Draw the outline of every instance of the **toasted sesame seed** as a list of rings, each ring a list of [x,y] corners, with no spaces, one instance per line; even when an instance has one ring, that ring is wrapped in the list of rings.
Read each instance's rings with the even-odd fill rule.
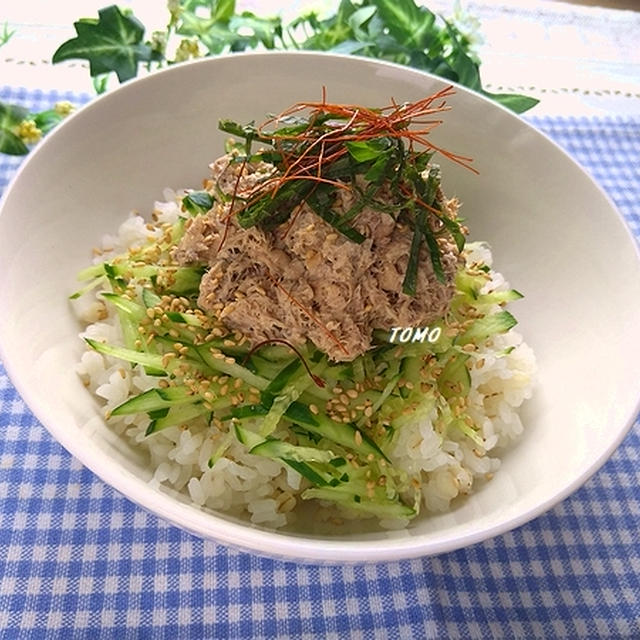
[[[346,393],[349,398],[353,399],[357,398],[359,394],[358,393],[355,389],[348,389]]]
[[[364,411],[364,415],[367,417],[371,417],[373,413],[373,409],[371,406],[367,406]]]
[[[226,384],[220,388],[219,395],[221,396],[225,396],[227,393],[229,389],[229,386]]]
[[[310,411],[314,414],[316,415],[320,412],[319,411],[318,407],[314,404],[310,404],[309,407]]]
[[[168,352],[163,355],[162,360],[162,365],[165,369],[168,367],[170,360],[176,357],[176,354],[172,352]]]
[[[354,440],[357,446],[360,446],[362,443],[362,435],[360,431],[358,430],[356,430],[354,436]]]

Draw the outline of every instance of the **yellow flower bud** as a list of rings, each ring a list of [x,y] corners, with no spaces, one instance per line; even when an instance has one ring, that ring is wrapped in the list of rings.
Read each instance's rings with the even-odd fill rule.
[[[201,56],[197,40],[182,39],[176,51],[175,58],[175,62],[182,62],[192,58],[197,58]]]
[[[75,106],[70,102],[65,100],[63,101],[59,101],[55,103],[54,107],[54,111],[60,116],[64,117],[75,111]]]
[[[33,144],[39,141],[42,136],[42,131],[38,128],[33,120],[28,119],[22,121],[17,128],[16,134],[21,140],[27,144]]]

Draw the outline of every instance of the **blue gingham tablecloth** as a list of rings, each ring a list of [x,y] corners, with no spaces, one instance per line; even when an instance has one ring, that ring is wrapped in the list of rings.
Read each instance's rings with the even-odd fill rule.
[[[24,404],[0,365],[0,639],[50,638],[199,638],[377,639],[510,638],[640,638],[640,424],[636,424],[609,461],[582,488],[547,513],[509,533],[452,553],[409,561],[353,566],[300,565],[258,557],[193,537],[138,508],[84,468],[50,437]],[[619,206],[636,237],[640,239],[640,116],[633,118],[528,118],[585,166]],[[47,108],[60,98],[82,103],[89,97],[0,87],[0,101],[18,102],[34,110]],[[0,191],[5,188],[22,159],[0,155]]]

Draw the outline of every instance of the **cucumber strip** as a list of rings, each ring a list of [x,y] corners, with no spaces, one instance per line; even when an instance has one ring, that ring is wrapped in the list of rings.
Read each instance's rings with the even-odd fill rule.
[[[365,379],[365,372],[363,358],[359,357],[354,360],[352,364],[353,378],[355,382],[363,382]]]
[[[336,456],[330,451],[296,445],[274,438],[265,438],[236,424],[235,429],[236,436],[240,442],[246,445],[251,454],[274,458],[287,458],[298,461],[305,462],[330,463]]]
[[[222,457],[227,450],[231,444],[233,437],[231,433],[226,433],[222,438],[220,443],[210,458],[208,462],[208,467],[210,468],[214,467],[215,463]]]
[[[266,389],[269,384],[269,380],[253,373],[248,369],[234,362],[229,362],[224,358],[214,357],[206,345],[199,345],[197,346],[191,346],[190,350],[195,351],[205,365],[216,372],[225,374],[235,378],[240,378],[248,384],[262,391]]]
[[[94,278],[85,286],[75,292],[69,296],[70,300],[78,299],[107,280],[103,275]]]
[[[441,394],[448,400],[453,397],[458,396],[466,397],[469,392],[471,382],[471,378],[466,363],[470,356],[464,353],[454,353],[449,359],[445,365],[437,381],[438,388]]]
[[[501,311],[501,312],[488,316],[479,319],[474,322],[469,329],[456,339],[455,343],[461,345],[471,342],[478,343],[483,341],[496,334],[503,333],[509,330],[517,324],[517,320],[507,311]]]
[[[168,373],[178,364],[174,359],[170,360],[166,365],[162,362],[162,355],[142,352],[127,348],[112,345],[88,338],[84,338],[91,348],[100,353],[130,362],[134,364],[138,364]]]
[[[384,388],[377,400],[372,404],[372,410],[374,413],[377,412],[393,392],[397,385],[400,379],[399,374],[390,380]]]
[[[145,287],[142,291],[141,298],[142,296],[142,301],[146,308],[150,308],[159,306],[162,304],[162,300],[160,296],[156,294],[153,290]]]
[[[203,326],[201,320],[197,316],[193,314],[168,310],[164,312],[164,313],[170,321],[176,323],[181,324],[185,324],[189,326],[201,327]]]
[[[291,404],[299,398],[304,390],[316,383],[304,368],[300,373],[301,364],[299,360],[294,360],[282,370],[281,374],[276,377],[263,393],[263,403],[268,402],[272,393],[282,392],[271,400],[271,406],[262,423],[261,430],[261,435],[266,436],[273,432]],[[311,370],[314,375],[320,376],[326,368],[326,363],[322,361]]]
[[[277,376],[282,367],[282,363],[278,363],[266,360],[254,354],[244,364],[244,366],[249,367],[258,375],[268,380],[272,380],[276,376]],[[221,347],[216,347],[218,348],[222,351]]]
[[[288,419],[297,424],[302,426],[311,433],[327,439],[359,453],[365,457],[372,453],[376,457],[381,457],[389,462],[389,460],[376,444],[364,433],[360,431],[360,438],[356,436],[357,428],[349,423],[337,423],[324,414],[313,414],[307,406],[298,402],[293,402],[288,408],[284,415]],[[223,420],[234,418],[238,420],[265,416],[269,410],[262,405],[245,405],[233,408],[228,415],[221,418]]]
[[[146,310],[144,306],[120,294],[109,292],[103,292],[102,295],[107,301],[115,306],[122,330],[125,345],[127,348],[150,353],[157,353],[156,349],[152,348],[150,344],[144,343],[141,349],[135,345],[139,339],[138,329],[142,318],[146,316]],[[150,375],[163,375],[163,370],[149,367],[145,367],[146,373]]]
[[[476,430],[471,427],[462,419],[455,419],[450,425],[459,429],[466,436],[471,439],[474,443],[480,447],[484,448],[484,440]]]
[[[477,296],[475,303],[476,305],[487,304],[499,304],[514,301],[525,297],[521,293],[514,289],[509,290],[495,291]]]
[[[249,453],[268,457],[293,460],[300,462],[306,462],[329,463],[335,456],[330,450],[321,450],[316,448],[299,446],[276,439],[267,439],[250,449]]]
[[[199,266],[187,266],[183,267],[169,266],[161,266],[150,264],[139,264],[126,260],[116,262],[104,262],[82,270],[78,275],[78,280],[85,280],[103,275],[107,275],[111,279],[123,278],[130,279],[148,279],[160,277],[171,278],[171,283],[166,289],[178,295],[198,292],[200,281],[204,272],[203,268]]]
[[[139,413],[147,413],[182,404],[191,404],[202,402],[203,399],[199,396],[192,393],[185,387],[175,387],[164,390],[154,388],[133,397],[113,409],[110,415],[125,415]]]
[[[460,269],[455,276],[455,285],[457,290],[473,300],[476,300],[480,294],[480,291],[487,281],[484,277],[470,273],[465,269]]]
[[[204,273],[204,269],[200,267],[178,267],[174,272],[171,279],[171,283],[166,289],[175,294],[182,295],[197,294],[199,290],[201,280]]]
[[[120,294],[109,292],[102,292],[101,296],[114,305],[116,309],[127,314],[137,323],[145,316],[146,312],[145,308],[140,304]]]
[[[285,458],[281,458],[281,460],[315,485],[318,486],[325,486],[329,484],[325,478],[321,475],[312,467],[308,463],[293,459]]]
[[[416,511],[412,508],[400,502],[377,496],[373,499],[363,498],[357,494],[346,491],[340,486],[335,487],[331,486],[325,487],[314,487],[305,490],[302,495],[302,499],[317,499],[331,501],[347,508],[365,513],[385,519],[400,518],[411,518],[416,515]]]
[[[83,281],[100,278],[106,276],[105,265],[103,261],[102,263],[93,264],[85,268],[78,272],[77,277],[77,281]]]
[[[229,420],[233,418],[240,420],[265,416],[269,410],[260,404],[253,404],[231,408],[230,413],[220,418],[223,421]]]
[[[307,406],[297,402],[293,402],[284,414],[286,418],[303,426],[309,431],[359,453],[365,457],[372,453],[376,458],[381,457],[389,461],[385,455],[373,440],[351,423],[341,423],[334,421],[322,413],[313,414]]]
[[[210,410],[204,407],[202,403],[194,404],[182,405],[171,407],[163,417],[151,421],[145,433],[146,436],[156,433],[166,428],[187,423],[197,417],[210,413]]]
[[[273,400],[289,383],[301,366],[300,360],[294,359],[282,368],[272,380],[263,392],[263,404]]]
[[[294,445],[278,439],[270,438],[264,439],[259,435],[243,428],[236,424],[235,431],[237,439],[246,446],[251,454],[280,460],[295,470],[315,485],[325,486],[335,479],[332,476],[311,465],[310,463],[329,464],[335,459],[334,454],[327,450],[321,450],[317,448]]]

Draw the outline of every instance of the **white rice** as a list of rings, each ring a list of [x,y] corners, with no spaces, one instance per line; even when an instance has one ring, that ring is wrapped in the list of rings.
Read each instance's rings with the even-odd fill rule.
[[[471,492],[478,482],[491,478],[500,466],[498,453],[520,435],[523,428],[517,409],[531,395],[536,365],[533,353],[516,331],[493,337],[493,345],[472,353],[471,388],[468,398],[468,412],[479,427],[484,444],[481,448],[455,430],[449,430],[445,439],[433,428],[435,409],[406,423],[399,429],[389,456],[395,467],[422,478],[422,513],[450,510],[453,500]],[[248,454],[236,439],[199,419],[193,421],[186,430],[171,426],[149,437],[144,435],[149,421],[144,415],[109,418],[109,425],[133,447],[146,451],[153,474],[152,484],[185,492],[196,505],[248,519],[254,524],[271,528],[285,527],[296,522],[296,513],[306,508],[299,496],[306,482],[297,472],[281,462]],[[106,414],[128,398],[157,385],[158,378],[146,375],[141,368],[87,349],[77,366],[77,371],[90,391],[98,397]],[[122,340],[116,315],[108,311],[94,291],[72,302],[78,317],[87,325],[80,335],[116,344]],[[141,216],[132,213],[120,226],[117,235],[104,237],[101,245],[105,253],[96,257],[95,262],[101,262],[110,254],[118,254],[155,236]],[[178,203],[184,192],[165,191],[165,201],[155,203],[154,213],[160,223],[174,223],[180,211]],[[467,250],[469,263],[479,261],[491,266],[491,252],[487,245],[474,243]],[[492,272],[485,290],[510,288],[500,273]],[[320,520],[330,520],[335,529],[335,509],[313,508],[313,514]],[[397,528],[408,525],[406,520],[381,521],[382,527]],[[353,514],[339,512],[341,519],[352,518]],[[211,468],[208,463],[212,457],[218,458]],[[509,347],[514,347],[508,354],[501,353]]]

